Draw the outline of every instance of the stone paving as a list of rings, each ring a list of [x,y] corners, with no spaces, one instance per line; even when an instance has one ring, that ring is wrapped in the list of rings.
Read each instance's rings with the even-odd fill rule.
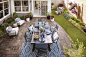
[[[28,22],[24,22],[26,23],[24,24],[23,25],[19,27],[19,32],[17,36],[10,36],[12,37],[8,36],[9,35],[5,32],[4,36],[0,38],[0,57],[19,57],[20,54],[25,40],[24,35],[25,32],[28,31],[28,27],[31,25],[35,25],[35,23],[38,19],[39,18],[34,18]],[[50,27],[51,26],[54,25],[58,25],[58,28],[59,26],[57,33],[58,31],[60,46],[61,44],[62,52],[63,50],[63,46],[66,46],[67,48],[71,48],[70,45],[70,37],[69,36],[65,31],[59,24],[54,21],[53,22],[49,20],[46,18],[42,18],[42,20],[47,20],[45,21],[49,22]],[[64,53],[64,52],[63,51],[63,53]]]

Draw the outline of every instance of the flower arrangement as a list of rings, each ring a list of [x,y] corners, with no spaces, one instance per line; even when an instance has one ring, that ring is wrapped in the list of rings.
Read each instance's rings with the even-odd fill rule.
[[[51,14],[50,19],[53,19],[54,17],[54,15],[52,15]]]
[[[77,3],[68,2],[70,3],[68,3],[70,6],[69,10],[71,10],[71,12],[75,14],[76,13],[77,13],[75,8],[77,5]]]
[[[72,5],[72,2],[67,3],[70,5]]]
[[[29,18],[29,15],[25,15],[26,18]]]
[[[75,7],[78,5],[75,3],[72,5]]]
[[[63,5],[64,4],[60,3],[59,2],[58,7],[63,7]]]
[[[77,12],[75,11],[77,10],[73,9],[70,11],[75,14]]]

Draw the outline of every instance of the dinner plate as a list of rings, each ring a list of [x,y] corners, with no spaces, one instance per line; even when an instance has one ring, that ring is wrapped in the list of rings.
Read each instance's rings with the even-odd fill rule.
[[[45,38],[41,39],[42,38],[39,38],[39,42],[42,42],[40,43],[45,42]]]

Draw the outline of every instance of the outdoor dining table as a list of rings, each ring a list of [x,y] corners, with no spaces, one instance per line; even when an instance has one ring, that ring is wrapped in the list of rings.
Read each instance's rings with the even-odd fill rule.
[[[39,37],[39,38],[35,40],[33,36],[32,37],[31,44],[33,44],[33,48],[32,51],[34,51],[36,47],[35,48],[36,44],[42,44],[40,45],[44,44],[48,44],[48,50],[51,51],[50,48],[50,44],[52,44],[52,41],[51,34],[48,34],[47,36],[46,31],[50,30],[50,28],[46,28],[48,29],[44,28],[42,29],[45,29],[44,36],[45,35],[44,37],[45,41],[44,42],[40,42],[39,39],[43,37]],[[42,23],[43,25],[43,22],[35,22],[35,27],[38,26],[39,28],[34,28],[33,33],[34,34],[35,30],[37,33],[38,31],[40,36],[40,29]],[[47,21],[45,26],[44,24],[44,27],[49,27],[49,25]]]

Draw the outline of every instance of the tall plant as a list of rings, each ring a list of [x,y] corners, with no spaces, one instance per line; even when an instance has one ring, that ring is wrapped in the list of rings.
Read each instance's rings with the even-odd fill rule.
[[[13,15],[14,18],[17,18],[18,16],[16,12],[14,12]]]
[[[78,41],[74,43],[72,40],[71,42],[70,46],[71,44],[71,49],[69,49],[63,46],[63,48],[65,52],[65,57],[67,56],[70,57],[84,57],[83,52],[85,48],[83,42],[79,42],[78,38],[77,40]]]
[[[27,14],[31,17],[33,17],[33,13],[31,12],[30,12]]]
[[[48,11],[46,15],[49,16],[52,14],[49,12]]]
[[[51,3],[51,6],[55,5],[53,4],[55,3]]]

